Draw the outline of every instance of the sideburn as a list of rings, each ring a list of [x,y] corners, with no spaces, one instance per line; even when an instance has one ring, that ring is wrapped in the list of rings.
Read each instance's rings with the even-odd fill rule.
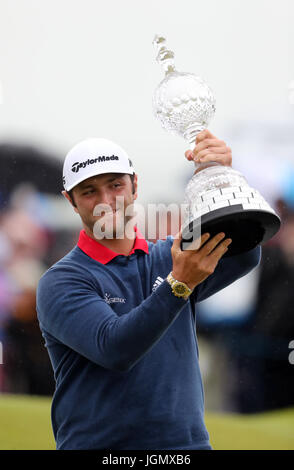
[[[74,207],[77,207],[74,199],[73,193],[73,189],[67,192],[70,197],[72,203]]]

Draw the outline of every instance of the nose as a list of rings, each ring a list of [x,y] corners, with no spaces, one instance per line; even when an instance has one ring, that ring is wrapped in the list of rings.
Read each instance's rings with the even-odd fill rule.
[[[114,210],[115,210],[115,201],[112,194],[107,189],[101,188],[97,196],[96,206],[97,204],[101,204],[109,206]]]

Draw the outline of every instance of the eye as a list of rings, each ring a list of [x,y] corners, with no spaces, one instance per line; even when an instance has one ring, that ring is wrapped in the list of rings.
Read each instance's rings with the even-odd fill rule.
[[[92,189],[88,190],[87,191],[82,194],[84,195],[88,195],[93,193],[95,191]]]

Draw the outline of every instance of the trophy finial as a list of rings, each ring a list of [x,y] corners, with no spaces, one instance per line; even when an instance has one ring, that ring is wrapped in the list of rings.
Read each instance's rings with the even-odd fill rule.
[[[156,58],[157,62],[161,65],[165,73],[167,74],[175,71],[174,56],[174,52],[170,50],[167,49],[165,43],[166,43],[166,39],[162,36],[156,35],[153,41],[153,44],[155,48],[157,56]]]

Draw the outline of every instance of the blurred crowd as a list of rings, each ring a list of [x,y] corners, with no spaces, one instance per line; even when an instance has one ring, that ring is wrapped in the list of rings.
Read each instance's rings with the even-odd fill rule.
[[[33,148],[10,145],[0,145],[0,296],[0,339],[2,346],[2,353],[0,369],[0,391],[6,393],[19,393],[39,395],[51,395],[54,391],[54,379],[50,362],[40,331],[36,313],[36,288],[41,275],[68,250],[75,244],[73,231],[53,227],[50,217],[48,199],[50,193],[56,198],[60,192],[61,168],[61,161]]]
[[[260,265],[251,273],[206,301],[200,303],[198,311],[198,331],[206,352],[206,359],[203,363],[206,389],[210,408],[243,413],[253,413],[294,406],[294,366],[290,360],[290,344],[294,337],[294,317],[293,313],[294,297],[294,207],[289,206],[285,200],[278,199],[275,208],[282,220],[282,225],[278,234],[263,246]]]
[[[289,343],[294,340],[294,317],[292,312],[294,301],[294,198],[291,192],[286,195],[282,194],[275,201],[275,208],[282,220],[282,227],[278,234],[264,246],[260,265],[249,275],[198,305],[197,314],[197,325],[200,348],[200,363],[203,373],[207,407],[211,409],[251,413],[286,407],[294,406],[294,365],[289,362]],[[39,327],[36,315],[36,287],[42,274],[73,247],[77,240],[79,229],[52,223],[52,219],[58,219],[58,213],[52,215],[51,198],[60,198],[62,164],[60,160],[33,149],[2,144],[0,151],[0,339],[3,348],[2,361],[0,365],[0,392],[42,395],[52,395],[54,388],[54,379],[49,359]]]

